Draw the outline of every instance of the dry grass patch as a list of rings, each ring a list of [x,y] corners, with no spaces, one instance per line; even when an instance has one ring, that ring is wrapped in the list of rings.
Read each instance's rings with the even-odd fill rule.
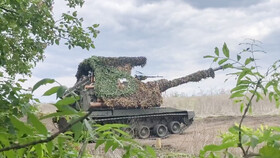
[[[196,117],[201,118],[203,118],[211,116],[239,116],[241,115],[240,111],[240,107],[239,104],[234,104],[232,100],[229,99],[230,94],[219,94],[221,95],[201,96],[196,96],[188,97],[184,96],[172,97],[165,96],[163,99],[163,106],[172,107],[180,109],[184,109],[191,110],[195,111],[196,115]],[[268,102],[270,101],[266,98],[263,100],[258,101],[260,102],[253,102],[253,104],[252,115],[256,116],[265,115],[279,115],[279,109],[276,108],[275,104]]]

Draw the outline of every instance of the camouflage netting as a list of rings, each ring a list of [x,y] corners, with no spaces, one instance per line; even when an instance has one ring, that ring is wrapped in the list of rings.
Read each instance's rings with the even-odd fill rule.
[[[85,60],[79,65],[77,74],[76,75],[78,81],[83,76],[87,76],[89,71],[91,71],[95,77],[94,92],[96,97],[102,100],[106,106],[113,107],[138,107],[159,106],[162,102],[162,98],[160,92],[158,88],[152,85],[147,85],[143,83],[135,78],[131,76],[131,71],[132,67],[137,66],[141,66],[143,67],[146,63],[146,57],[117,57],[119,58],[108,57],[110,58],[94,56],[90,58]],[[120,84],[120,80],[126,80],[125,83]]]
[[[124,97],[133,94],[137,91],[138,87],[137,80],[131,76],[130,72],[132,67],[137,66],[144,66],[146,63],[146,57],[103,57],[93,56],[90,58],[86,59],[81,63],[79,65],[78,70],[76,76],[78,81],[83,75],[88,75],[88,72],[91,71],[95,77],[95,86],[94,90],[97,97],[102,99],[109,98]],[[119,87],[120,80],[127,80],[127,85],[123,87]]]
[[[142,82],[137,80],[138,84],[138,90],[133,94],[129,96],[124,97],[110,98],[106,98],[102,100],[104,100],[104,104],[111,107],[134,107],[138,108],[139,107],[143,108],[159,106],[162,104],[162,98],[161,93],[158,86],[156,84],[142,83]]]
[[[197,82],[205,78],[210,77],[214,78],[214,73],[213,69],[210,69],[197,72],[187,76],[169,81],[165,79],[161,80],[144,83],[131,76],[131,69],[135,66],[141,66],[143,67],[146,63],[146,58],[144,57],[105,57],[100,57],[94,56],[90,58],[85,60],[79,65],[78,70],[76,76],[78,80],[83,76],[87,76],[89,71],[91,71],[95,77],[94,90],[95,97],[100,99],[106,106],[111,107],[139,107],[144,108],[158,106],[162,105],[162,98],[161,93],[170,88],[189,82]],[[120,80],[125,80],[125,82],[121,84]]]
[[[192,82],[198,82],[202,80],[203,79],[210,77],[214,78],[215,74],[212,68],[209,68],[211,69],[199,71],[189,75],[177,79],[171,80],[170,81],[165,79],[143,83],[139,81],[138,91],[134,94],[128,97],[122,97],[110,99],[106,99],[104,100],[106,105],[111,106],[133,107],[140,107],[144,108],[154,106],[160,106],[162,103],[162,99],[161,92],[163,92],[170,88],[178,86],[185,83]]]
[[[202,80],[203,79],[210,77],[214,78],[215,76],[214,70],[211,68],[207,70],[202,70],[186,76],[184,77],[179,78],[169,81],[165,79],[160,80],[156,81],[155,81],[159,87],[161,93],[162,92],[163,92],[170,88],[178,86],[185,83],[192,82],[198,82]]]
[[[93,56],[90,58],[86,59],[82,62],[79,64],[77,74],[76,72],[76,77],[78,81],[82,76],[82,75],[87,76],[89,71],[93,71],[100,66],[102,66],[114,68],[119,67],[119,70],[123,70],[124,69],[127,71],[131,71],[131,68],[138,66],[144,67],[146,64],[146,57],[107,57]]]

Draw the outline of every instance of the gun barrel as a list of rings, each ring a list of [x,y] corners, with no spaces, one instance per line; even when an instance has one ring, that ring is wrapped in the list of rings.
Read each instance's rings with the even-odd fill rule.
[[[155,78],[164,77],[162,76],[153,76],[139,75],[135,75],[135,79],[136,78],[139,80],[146,80],[148,78]]]
[[[159,78],[164,76],[145,76],[148,78]]]
[[[185,83],[192,82],[198,82],[203,79],[211,77],[214,78],[215,76],[215,71],[217,71],[223,69],[223,66],[220,66],[220,67],[212,69],[212,68],[207,69],[209,70],[202,70],[191,74],[183,77],[171,80],[161,79],[163,80],[153,81],[159,85],[160,92],[163,92],[170,88],[178,86]]]

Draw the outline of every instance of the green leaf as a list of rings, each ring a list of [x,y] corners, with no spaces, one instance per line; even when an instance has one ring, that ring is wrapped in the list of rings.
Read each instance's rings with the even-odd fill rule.
[[[103,126],[113,128],[122,128],[129,127],[129,125],[123,124],[106,124]]]
[[[95,28],[99,27],[100,24],[93,24],[94,29]]]
[[[279,95],[280,95],[280,92],[278,88],[278,84],[274,84],[273,87],[274,91]]]
[[[112,149],[111,147],[112,151],[113,151],[120,146],[118,143],[114,143],[114,145],[112,145]]]
[[[111,131],[106,131],[102,133],[104,136],[108,136],[109,134],[109,136],[113,135],[113,132]]]
[[[107,153],[111,146],[115,144],[114,143],[112,140],[107,140],[105,144],[105,148],[103,149],[105,149],[105,153]]]
[[[17,157],[16,154],[16,152],[15,152],[11,150],[12,151],[6,151],[5,154],[7,157],[8,158],[13,158]]]
[[[216,153],[211,152],[210,151],[209,158],[216,158],[218,157],[214,154]]]
[[[240,61],[241,57],[240,55],[237,55],[237,61]]]
[[[225,64],[224,66],[223,64],[223,69],[233,68],[233,64]]]
[[[219,55],[219,50],[216,46],[215,48],[215,53],[218,57]]]
[[[247,65],[253,60],[251,58],[247,58],[245,61],[245,65]]]
[[[64,141],[65,143],[65,138],[61,136],[60,135],[57,139],[58,143],[58,149],[61,156],[63,152],[64,151],[63,147]]]
[[[96,141],[95,148],[96,149],[101,145],[104,143],[105,143],[105,139],[99,139]]]
[[[241,103],[240,106],[240,111],[242,114],[244,107],[244,103]]]
[[[26,79],[18,79],[18,81],[23,83],[28,80]],[[0,74],[0,76],[1,76],[1,75]]]
[[[29,126],[19,120],[15,117],[14,116],[10,116],[11,121],[16,128],[22,133],[24,134],[33,135],[33,129]]]
[[[203,56],[203,58],[216,58],[214,56],[206,55],[207,56]]]
[[[130,135],[122,130],[118,129],[113,129],[122,135],[126,137],[130,137]]]
[[[52,141],[51,141],[46,144],[47,150],[49,155],[52,155],[53,152],[52,151],[54,146]]]
[[[43,156],[43,152],[41,144],[38,144],[34,146],[35,148],[36,153],[38,158],[42,158]]]
[[[271,135],[271,130],[269,130],[265,129],[263,133],[263,138],[265,141],[269,141],[267,140],[270,139]]]
[[[239,90],[241,91],[236,91],[236,92],[231,94],[230,98],[242,97],[245,95],[243,93],[247,90]]]
[[[154,149],[152,147],[148,146],[146,146],[146,150],[152,157],[156,157],[156,153]]]
[[[43,95],[44,96],[49,96],[57,92],[60,87],[61,86],[56,86],[54,87],[53,87],[45,92]]]
[[[265,146],[259,150],[259,152],[262,158],[279,158],[280,152],[280,150],[270,146]]]
[[[251,144],[249,145],[253,148],[255,148],[259,142],[259,138],[257,136],[253,135],[252,136],[250,142]]]
[[[77,141],[80,137],[82,133],[83,129],[83,124],[81,122],[77,122],[79,123],[74,124],[71,129],[73,131],[74,135],[74,140],[76,140]]]
[[[59,44],[59,39],[55,39],[55,42],[58,46]]]
[[[238,78],[237,83],[238,85],[239,83],[239,81],[245,76],[249,73],[248,69],[243,69]]]
[[[33,86],[32,91],[33,92],[38,88],[43,85],[45,85],[49,83],[53,83],[56,81],[53,79],[46,78],[44,79],[43,79],[38,82]]]
[[[274,143],[274,147],[278,148],[279,150],[280,146],[280,141],[275,140]]]
[[[213,62],[215,62],[220,58],[217,57],[213,59]]]
[[[243,85],[241,84],[237,86],[232,89],[231,90],[230,92],[238,91],[242,90],[246,90],[249,86],[250,85]]]
[[[252,83],[250,80],[241,80],[236,84],[241,85],[248,85]]]
[[[226,44],[227,43],[224,43],[223,48],[223,53],[228,59],[229,57],[229,50]]]
[[[218,64],[220,65],[226,62],[228,59],[223,59],[219,61]]]
[[[101,126],[95,130],[98,132],[106,131],[112,129],[110,127],[106,126],[102,125],[104,126]]]
[[[237,143],[233,141],[234,142],[230,142],[224,143],[220,145],[208,145],[204,146],[203,150],[200,151],[200,157],[204,157],[205,153],[208,151],[220,151],[224,149],[226,149],[230,147],[236,147],[237,145]]]
[[[257,96],[256,102],[258,102],[261,98],[263,101],[263,96],[258,92],[256,92],[256,96]]]
[[[44,135],[47,136],[48,132],[46,128],[43,123],[39,121],[39,120],[34,114],[30,113],[28,113],[28,120],[33,126],[34,127],[36,128],[39,133]]]
[[[250,137],[247,135],[243,135],[241,139],[241,143],[244,144],[248,143],[250,141]]]
[[[269,99],[271,103],[272,101],[272,96],[275,94],[272,92],[269,93]]]
[[[252,106],[249,106],[249,114],[252,114],[252,108],[253,110]]]
[[[67,97],[63,99],[58,101],[58,102],[54,105],[58,107],[59,106],[60,107],[65,105],[69,105],[74,103],[78,100],[73,97]]]
[[[57,91],[57,98],[63,97],[64,94],[67,89],[68,88],[64,86],[60,86]]]
[[[270,81],[266,84],[265,89],[267,89],[272,85],[274,84],[273,81]]]
[[[75,17],[77,16],[77,11],[75,11],[71,14]]]
[[[24,155],[27,151],[27,149],[25,148],[21,148],[23,149],[18,149],[16,153],[17,153],[17,155],[13,155],[15,156],[11,158],[18,157],[24,157]],[[12,152],[13,152],[13,151],[12,150]]]
[[[10,142],[9,137],[10,137],[8,133],[0,132],[0,137],[1,143],[5,145],[6,146],[10,146]]]

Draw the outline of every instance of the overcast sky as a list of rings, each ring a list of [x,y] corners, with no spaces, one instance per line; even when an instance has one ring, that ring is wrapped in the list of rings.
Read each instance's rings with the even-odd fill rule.
[[[77,10],[79,15],[84,18],[85,25],[100,24],[100,33],[95,41],[96,49],[88,51],[77,48],[69,51],[65,46],[56,46],[48,47],[46,51],[46,58],[43,62],[39,63],[33,71],[33,76],[26,86],[32,85],[42,78],[54,78],[69,87],[73,86],[76,80],[75,75],[78,64],[84,59],[93,55],[104,56],[146,56],[148,60],[145,68],[135,68],[147,75],[161,75],[165,78],[170,79],[211,67],[215,67],[218,65],[211,65],[211,60],[207,59],[203,59],[203,56],[212,54],[216,46],[221,47],[225,41],[231,52],[238,52],[242,50],[238,44],[248,38],[259,40],[263,42],[263,49],[267,52],[266,56],[261,55],[263,62],[259,63],[265,65],[272,62],[277,59],[280,59],[280,0],[195,0],[105,0],[87,0],[83,8]],[[216,79],[210,79],[204,80],[199,83],[192,83],[183,85],[168,91],[168,93],[172,93],[176,92],[188,95],[207,93],[214,93],[222,89],[228,90],[233,86],[233,82],[223,83],[226,78],[225,72],[216,72]],[[63,1],[56,0],[54,11],[56,17],[62,12],[67,10]],[[41,96],[44,88],[36,92],[36,96]],[[43,101],[51,101],[51,98],[44,98]]]

